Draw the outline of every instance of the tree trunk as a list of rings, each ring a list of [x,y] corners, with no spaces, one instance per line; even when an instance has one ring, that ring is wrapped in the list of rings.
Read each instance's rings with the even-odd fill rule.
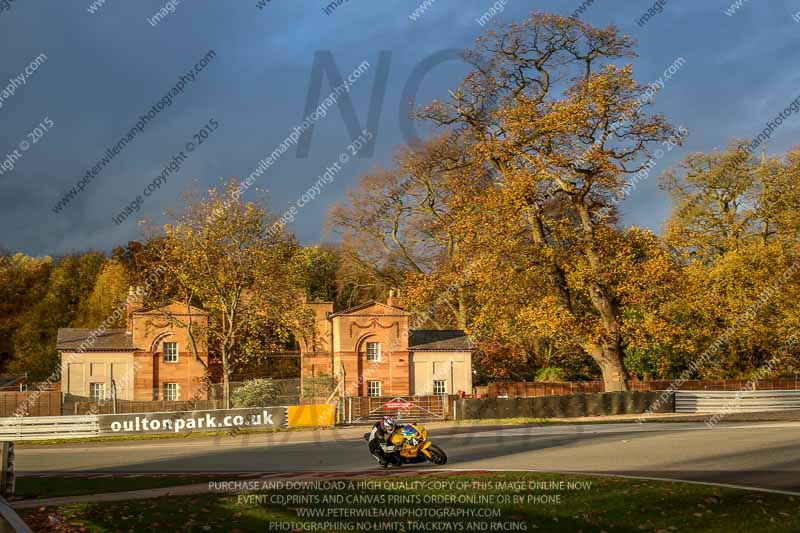
[[[622,359],[622,345],[621,327],[616,306],[604,286],[597,281],[596,277],[602,269],[600,257],[595,245],[595,237],[594,226],[588,207],[580,200],[575,202],[584,230],[584,250],[592,270],[592,278],[588,284],[590,299],[600,318],[603,331],[602,344],[593,348],[590,353],[602,370],[606,392],[628,390],[627,381],[627,376]]]
[[[231,409],[230,400],[230,377],[228,357],[227,354],[223,354],[222,358],[223,366],[223,392],[225,409]]]
[[[564,272],[554,259],[545,259],[548,279],[557,296],[560,305],[565,309],[572,312],[572,304]],[[531,233],[532,239],[536,245],[543,248],[549,246],[545,234],[544,223],[540,213],[535,213],[533,216]]]
[[[594,345],[587,349],[590,355],[600,368],[602,373],[605,392],[628,391],[629,389],[627,382],[627,373],[622,362],[621,353],[610,343],[605,345]]]
[[[465,299],[464,291],[462,287],[458,287],[458,308],[457,325],[458,329],[462,330],[466,330],[467,322],[467,309]]]

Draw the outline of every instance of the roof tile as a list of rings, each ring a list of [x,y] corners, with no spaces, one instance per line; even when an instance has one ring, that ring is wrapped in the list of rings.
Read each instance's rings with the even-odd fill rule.
[[[126,329],[108,329],[103,333],[92,337],[92,332],[96,331],[95,329],[73,328],[59,328],[57,338],[56,348],[59,350],[74,350],[79,349],[83,343],[83,351],[123,350],[128,351],[135,351],[131,335],[127,333]],[[90,339],[94,338],[93,343]]]
[[[461,330],[414,330],[409,333],[409,349],[417,351],[432,350],[467,351],[471,350],[471,345],[465,332]]]

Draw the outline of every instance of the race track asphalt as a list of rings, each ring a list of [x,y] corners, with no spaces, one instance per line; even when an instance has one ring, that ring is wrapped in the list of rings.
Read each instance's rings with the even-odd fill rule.
[[[446,451],[450,458],[445,468],[476,470],[517,470],[607,473],[719,483],[800,492],[800,422],[722,423],[713,428],[696,422],[638,424],[634,423],[503,427],[475,426],[438,427],[431,429],[429,437]],[[342,472],[374,470],[376,466],[360,436],[366,428],[348,428],[333,430],[240,435],[205,439],[175,439],[16,447],[17,474],[74,472],[95,473],[185,473]],[[427,468],[423,465],[403,468]]]

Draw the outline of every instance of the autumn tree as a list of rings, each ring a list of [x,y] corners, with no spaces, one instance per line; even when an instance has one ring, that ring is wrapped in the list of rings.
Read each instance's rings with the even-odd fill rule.
[[[72,322],[74,327],[94,328],[103,323],[119,306],[124,305],[129,288],[129,281],[127,271],[121,263],[113,260],[107,260],[103,265],[98,274],[91,292],[88,297],[79,302],[76,319]],[[124,328],[125,324],[124,314],[122,315],[119,322],[111,327]]]
[[[23,254],[8,254],[0,258],[0,361],[4,368],[15,355],[14,333],[23,325],[26,314],[40,302],[47,293],[48,282],[54,261],[49,257],[38,258],[27,256]]]
[[[466,160],[460,141],[451,135],[443,135],[414,146],[399,149],[390,167],[374,169],[362,176],[357,190],[349,192],[347,202],[334,206],[330,214],[329,223],[342,238],[343,248],[351,268],[368,272],[376,283],[386,288],[403,288],[405,303],[436,323],[465,328],[468,320],[468,296],[465,289],[466,279],[459,276],[455,258],[459,254],[462,229],[459,225],[460,211],[472,209],[469,200],[484,183],[474,178],[483,171]]]
[[[334,301],[334,309],[339,310],[346,309],[370,300],[382,300],[396,283],[388,280],[402,279],[397,270],[389,267],[375,269],[366,267],[363,262],[358,260],[355,246],[349,246],[349,249],[343,248],[338,253],[339,258],[335,281],[336,285],[336,297]]]
[[[210,351],[221,360],[225,399],[229,402],[229,384],[232,373],[243,365],[284,347],[290,340],[293,332],[302,333],[309,327],[309,318],[301,305],[304,287],[304,263],[300,247],[288,233],[271,229],[275,219],[265,207],[265,200],[262,196],[252,202],[227,202],[238,183],[232,180],[208,190],[206,195],[187,194],[185,207],[179,213],[170,213],[174,221],[164,226],[158,249],[156,268],[161,268],[165,282],[151,300],[161,298],[160,309],[177,295],[188,310],[194,304],[209,313],[207,330],[203,329],[201,321],[191,315],[187,318],[172,314],[168,317],[185,328],[191,339],[190,348],[197,357],[200,340],[207,336]]]
[[[309,300],[336,301],[338,294],[337,277],[340,267],[341,256],[337,247],[330,245],[316,245],[303,248],[303,252],[306,264],[306,283]]]
[[[116,247],[112,249],[111,259],[124,267],[131,287],[144,286],[151,277],[160,261],[159,257],[164,237],[162,232],[156,230],[150,232],[149,238],[143,242],[135,241],[129,241],[126,245]],[[168,279],[161,282],[169,283]]]
[[[12,372],[28,373],[30,380],[44,380],[58,367],[58,354],[56,350],[56,339],[58,328],[74,326],[80,303],[90,295],[94,287],[96,279],[105,261],[103,254],[96,252],[78,253],[56,259],[49,271],[44,290],[34,289],[28,297],[38,294],[40,297],[29,301],[29,305],[19,318],[19,326],[13,334],[13,355],[7,369]]]
[[[720,339],[725,339],[724,345],[698,372],[699,377],[740,377],[749,375],[781,350],[782,345],[798,326],[798,301],[800,297],[800,256],[798,248],[798,150],[791,150],[785,157],[771,156],[749,157],[742,149],[743,141],[732,141],[725,150],[691,154],[661,176],[661,186],[671,195],[673,210],[667,223],[666,242],[684,265],[685,285],[674,288],[676,305],[663,316],[679,327],[680,335],[674,339],[672,354],[691,361]],[[799,367],[796,353],[785,362],[783,369]]]
[[[659,180],[661,188],[669,193],[673,204],[673,210],[667,224],[666,238],[670,245],[687,260],[697,259],[712,263],[715,258],[749,243],[757,242],[764,244],[780,240],[786,243],[796,243],[799,230],[800,192],[795,184],[800,171],[800,147],[790,151],[784,156],[768,156],[764,153],[759,157],[751,157],[743,151],[744,141],[732,141],[724,150],[690,154],[677,165],[663,173]]]
[[[441,126],[467,127],[469,145],[475,158],[492,165],[501,180],[504,202],[517,208],[517,219],[527,227],[537,256],[542,261],[552,297],[553,315],[592,320],[594,326],[577,331],[579,344],[597,362],[608,390],[626,389],[620,303],[607,281],[609,272],[602,256],[611,223],[596,214],[602,209],[613,212],[612,198],[617,196],[630,176],[645,169],[655,144],[680,139],[662,116],[649,114],[643,88],[633,79],[631,66],[619,66],[620,61],[634,56],[632,41],[614,27],[596,28],[576,19],[534,12],[524,23],[503,26],[478,39],[475,49],[465,56],[474,67],[448,102],[437,101],[421,110],[419,116]],[[580,284],[571,284],[559,255],[560,241],[568,240],[582,259]],[[546,209],[554,201],[565,207],[551,217]],[[576,313],[576,307],[586,300],[590,314]],[[564,230],[566,239],[553,234],[556,228]]]
[[[742,155],[741,143],[732,143],[726,150],[707,153],[693,153],[684,158],[679,165],[663,173],[660,179],[660,186],[669,193],[673,203],[673,212],[667,224],[667,239],[676,251],[680,252],[687,260],[694,258],[711,262],[718,256],[735,249],[746,241],[759,236],[758,181],[757,174],[758,162],[753,158]]]
[[[747,377],[781,351],[786,339],[792,336],[800,326],[800,265],[797,254],[788,250],[784,244],[776,241],[766,244],[755,241],[745,243],[717,258],[712,265],[697,260],[686,266],[687,282],[686,291],[676,291],[676,300],[680,300],[680,306],[672,316],[683,332],[675,345],[677,353],[687,353],[691,359],[702,353],[720,339],[724,339],[724,344],[698,371],[698,377],[709,378],[734,377]],[[783,362],[794,371],[800,370],[798,359],[800,352],[795,351]]]
[[[776,236],[785,241],[795,243],[800,242],[800,188],[797,183],[800,178],[800,145],[793,148],[782,158],[769,158],[759,168],[760,180],[762,184],[759,191],[759,201],[760,216],[764,220],[762,224],[764,239]]]

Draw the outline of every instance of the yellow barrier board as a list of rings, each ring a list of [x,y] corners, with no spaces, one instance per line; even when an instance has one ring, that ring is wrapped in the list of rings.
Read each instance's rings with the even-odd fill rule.
[[[333,405],[305,405],[301,406],[289,406],[287,415],[288,427],[319,426],[335,425],[335,413]]]

